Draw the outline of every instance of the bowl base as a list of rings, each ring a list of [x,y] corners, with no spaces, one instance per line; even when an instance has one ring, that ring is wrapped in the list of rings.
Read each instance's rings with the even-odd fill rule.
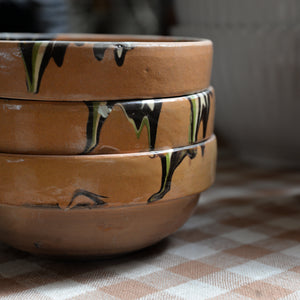
[[[196,207],[200,193],[181,198],[165,201],[158,201],[153,203],[115,208],[80,208],[65,210],[49,207],[0,205],[0,240],[5,243],[17,249],[39,255],[48,255],[62,257],[110,257],[115,255],[127,253],[147,247],[161,240],[174,232],[185,223]]]

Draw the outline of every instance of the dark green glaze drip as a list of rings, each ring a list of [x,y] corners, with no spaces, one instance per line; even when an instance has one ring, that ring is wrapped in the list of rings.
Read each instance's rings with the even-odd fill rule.
[[[190,150],[185,150],[173,152],[171,151],[166,154],[160,155],[159,156],[161,160],[162,172],[162,177],[160,190],[156,193],[151,196],[148,200],[148,203],[154,202],[159,200],[161,199],[170,191],[172,179],[174,173],[176,169],[181,163],[187,155],[190,159],[194,159],[196,157],[197,151],[196,149],[188,149]]]
[[[77,189],[73,194],[70,202],[67,208],[71,208],[71,206],[73,207],[72,208],[80,206],[89,207],[99,206],[107,203],[102,200],[107,198],[109,197],[99,195],[82,189]],[[91,205],[85,203],[81,204],[80,203],[73,206],[72,205],[74,201],[78,196],[84,196],[90,199],[95,204]]]
[[[190,117],[189,140],[189,144],[193,144],[197,142],[197,138],[201,122],[203,123],[203,138],[207,137],[206,136],[207,127],[209,115],[210,107],[210,98],[212,93],[210,90],[197,94],[198,95],[189,96],[188,99],[190,103],[191,110]]]
[[[87,106],[89,111],[89,115],[87,124],[86,133],[86,138],[87,140],[85,148],[82,154],[86,154],[90,152],[98,145],[100,136],[101,129],[106,119],[109,115],[112,110],[112,109],[115,104],[115,102],[111,101],[106,103],[100,102],[86,101],[88,102],[84,102]]]
[[[38,93],[42,77],[47,66],[52,57],[58,67],[62,66],[66,50],[68,44],[66,43],[47,41],[38,41],[33,43],[20,43],[19,45],[22,55],[25,67],[26,73],[26,79],[27,87],[28,91],[34,93]]]
[[[155,145],[157,132],[158,122],[162,106],[162,102],[158,100],[155,101],[151,100],[145,100],[142,102],[137,102],[123,103],[125,104],[119,103],[119,104],[124,112],[129,122],[133,125],[137,138],[139,138],[141,134],[143,127],[146,126],[148,133],[148,141],[150,150],[155,150]]]

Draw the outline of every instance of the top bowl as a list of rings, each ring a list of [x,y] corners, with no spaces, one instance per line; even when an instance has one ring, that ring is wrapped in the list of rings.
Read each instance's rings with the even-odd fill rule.
[[[132,36],[85,34],[59,34],[55,36],[35,34],[13,34],[1,33],[0,38],[0,78],[1,86],[0,97],[19,99],[79,101],[86,100],[109,100],[164,97],[168,97],[194,93],[208,87],[210,81],[212,62],[212,41],[200,39],[155,36]]]

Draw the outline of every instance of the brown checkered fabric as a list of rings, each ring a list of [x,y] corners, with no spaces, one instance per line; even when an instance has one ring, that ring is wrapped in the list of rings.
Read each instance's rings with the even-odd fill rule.
[[[300,299],[300,172],[288,170],[265,170],[244,165],[224,156],[219,163],[216,184],[202,195],[195,213],[179,231],[153,247],[125,256],[103,261],[60,261],[35,257],[0,244],[0,299],[60,300],[69,299],[214,299]]]

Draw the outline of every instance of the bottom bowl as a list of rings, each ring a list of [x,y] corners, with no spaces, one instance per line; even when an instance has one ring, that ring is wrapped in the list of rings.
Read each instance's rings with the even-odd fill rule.
[[[123,253],[139,249],[155,243],[175,231],[187,220],[196,204],[200,193],[209,187],[214,181],[216,165],[216,138],[213,136],[204,142],[186,147],[158,151],[124,154],[68,156],[52,156],[0,154],[0,240],[17,248],[34,253],[64,256],[105,256]]]
[[[198,201],[199,194],[176,199],[149,204],[141,204],[133,206],[110,208],[97,208],[93,209],[83,208],[64,211],[56,207],[47,208],[41,207],[19,207],[7,205],[0,205],[0,236],[4,242],[16,248],[36,254],[62,256],[107,256],[129,252],[149,246],[168,236],[182,226],[192,213]]]

